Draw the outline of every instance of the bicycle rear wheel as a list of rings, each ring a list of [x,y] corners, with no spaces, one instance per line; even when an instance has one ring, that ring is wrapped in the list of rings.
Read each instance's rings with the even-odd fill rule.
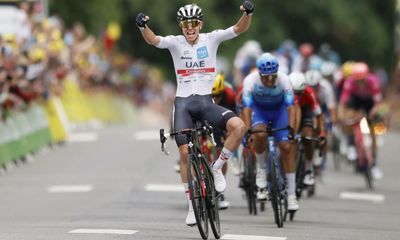
[[[198,160],[194,154],[189,154],[187,166],[187,171],[189,190],[193,207],[194,212],[198,228],[200,234],[203,239],[208,239],[208,216],[205,195],[205,187],[204,182],[201,175],[200,170],[197,164]]]
[[[283,227],[284,215],[284,205],[279,186],[279,169],[277,166],[277,160],[273,154],[272,156],[271,154],[269,164],[270,162],[270,180],[271,188],[270,186],[271,196],[271,201],[272,207],[274,212],[275,222],[279,228]]]
[[[209,219],[213,234],[216,239],[219,239],[221,235],[220,228],[219,208],[218,203],[219,196],[215,188],[213,177],[211,170],[208,164],[206,167],[207,163],[203,162],[201,167],[204,174],[204,180],[206,185],[207,199],[206,203],[207,205]]]

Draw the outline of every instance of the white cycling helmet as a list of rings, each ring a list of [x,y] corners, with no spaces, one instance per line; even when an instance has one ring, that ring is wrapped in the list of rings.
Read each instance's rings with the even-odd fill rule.
[[[306,84],[312,87],[313,87],[317,86],[320,82],[322,77],[321,73],[317,70],[309,70],[305,73],[306,83]]]
[[[336,69],[337,68],[335,63],[330,61],[326,61],[322,63],[320,71],[321,71],[322,76],[326,77],[331,76],[333,75]]]
[[[306,87],[306,82],[305,75],[301,72],[293,72],[289,75],[289,79],[291,84],[294,91],[303,91]]]
[[[180,8],[179,9],[177,12],[177,18],[178,22],[180,22],[187,19],[195,19],[202,20],[203,16],[202,9],[198,6],[195,4],[188,4]]]

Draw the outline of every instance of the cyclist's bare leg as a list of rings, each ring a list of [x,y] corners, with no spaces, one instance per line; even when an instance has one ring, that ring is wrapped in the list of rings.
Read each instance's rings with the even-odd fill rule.
[[[232,153],[239,145],[243,136],[245,133],[245,125],[243,121],[238,117],[233,117],[228,120],[226,128],[227,132],[227,136],[224,143],[224,146],[218,159],[214,164],[214,169],[221,169],[222,167],[232,154]]]
[[[180,162],[180,172],[182,183],[186,183],[188,182],[187,175],[187,167],[188,149],[188,145],[186,144],[179,146]]]
[[[282,167],[286,177],[287,181],[287,189],[288,197],[296,199],[296,183],[295,174],[296,168],[295,155],[296,147],[295,142],[282,141],[277,145],[280,149],[281,159],[280,157]],[[291,204],[292,210],[298,210],[298,205],[297,201],[293,201],[289,203]],[[297,205],[297,206],[292,206],[294,205],[292,204]]]

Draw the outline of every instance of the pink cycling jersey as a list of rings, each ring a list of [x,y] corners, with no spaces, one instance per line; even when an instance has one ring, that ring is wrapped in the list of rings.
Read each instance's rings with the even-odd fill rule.
[[[211,94],[213,82],[216,75],[216,60],[217,50],[220,43],[226,40],[232,39],[238,35],[234,32],[234,28],[232,27],[223,30],[216,30],[209,33],[199,34],[198,40],[196,44],[192,45],[187,42],[183,35],[160,37],[160,43],[156,47],[163,49],[168,49],[172,56],[176,74],[177,86],[176,97],[187,97],[194,94],[201,95]]]
[[[375,103],[382,100],[382,95],[379,78],[373,74],[368,74],[366,78],[361,83],[354,78],[350,77],[345,81],[342,94],[341,93],[340,102],[342,104],[346,104],[349,100],[351,96],[355,96],[364,99],[372,99]]]

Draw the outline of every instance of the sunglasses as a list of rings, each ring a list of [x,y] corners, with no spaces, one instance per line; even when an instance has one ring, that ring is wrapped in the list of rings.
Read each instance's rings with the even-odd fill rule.
[[[200,21],[201,20],[193,19],[186,19],[188,20],[184,20],[180,22],[180,26],[183,28],[188,28],[189,26],[189,25],[193,28],[197,27],[198,25],[199,27]]]
[[[260,74],[261,77],[265,77],[269,80],[275,80],[277,78],[277,74],[276,73],[274,74]]]

